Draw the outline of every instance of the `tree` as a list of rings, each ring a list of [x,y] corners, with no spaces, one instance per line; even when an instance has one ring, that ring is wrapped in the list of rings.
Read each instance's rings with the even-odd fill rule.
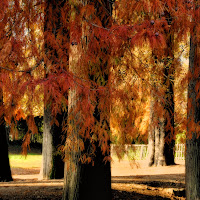
[[[59,152],[59,148],[64,142],[64,140],[62,132],[62,127],[63,115],[58,114],[57,117],[58,122],[59,120],[59,125],[53,124],[52,126],[51,123],[52,119],[48,109],[44,109],[44,128],[43,133],[42,154],[42,164],[41,168],[40,173],[43,179],[59,179],[64,177],[64,167],[63,154],[61,150]]]
[[[99,39],[97,33],[93,32],[93,25],[86,22],[91,18],[88,18],[88,13],[89,11],[94,20],[97,20],[99,16],[99,12],[102,12],[102,8],[105,6],[110,13],[101,16],[101,27],[109,26],[109,22],[111,7],[110,3],[104,0],[102,4],[97,2],[93,3],[89,3],[84,5],[81,2],[77,1],[71,4],[72,8],[71,13],[71,21],[70,38],[72,42],[70,48],[69,71],[72,72],[76,79],[74,88],[69,91],[69,127],[66,146],[68,147],[66,151],[65,166],[64,192],[63,199],[111,199],[111,176],[110,161],[105,162],[105,157],[110,157],[109,136],[109,124],[108,119],[101,116],[103,112],[101,107],[104,102],[99,94],[98,87],[107,86],[108,84],[108,74],[109,70],[107,57],[102,58],[102,54],[107,55],[106,49],[100,47],[96,47],[93,52],[97,57],[92,59],[90,49],[93,45],[92,41],[96,43]],[[107,138],[102,145],[102,134],[104,134]],[[92,84],[88,86],[79,81],[84,80],[87,84],[92,82]],[[83,59],[85,55],[89,55],[89,61]],[[77,38],[77,29],[81,32],[79,38]],[[93,105],[89,105],[90,100],[94,102]],[[90,93],[96,93],[93,98]],[[88,96],[87,102],[83,97]],[[82,108],[76,112],[77,107]],[[84,109],[89,107],[88,112]],[[79,14],[83,12],[83,16]],[[90,122],[86,120],[90,118]],[[87,31],[91,29],[92,31]],[[80,61],[84,63],[83,65]]]
[[[175,51],[174,45],[175,41],[174,40],[174,26],[173,21],[169,13],[166,12],[165,17],[168,24],[172,29],[165,30],[166,46],[163,51],[161,55],[157,54],[155,49],[154,52],[155,65],[160,65],[161,70],[163,71],[160,79],[162,79],[157,81],[152,69],[151,80],[152,84],[154,88],[150,95],[150,111],[149,134],[148,142],[149,144],[149,166],[155,165],[156,166],[171,165],[175,164],[174,159],[175,136],[174,129],[174,76],[175,72],[174,61],[175,60],[174,55],[174,49]],[[165,95],[157,97],[156,91],[160,91],[164,89]]]
[[[176,44],[187,34],[188,24],[190,25],[191,16],[189,11],[193,11],[191,7],[195,1],[179,0],[175,1],[167,0],[140,1],[136,0],[130,1],[123,0],[115,2],[115,14],[121,22],[117,23],[110,12],[112,1],[49,1],[45,2],[39,0],[31,1],[27,0],[21,1],[12,1],[2,0],[1,5],[4,12],[0,13],[0,33],[1,39],[0,43],[1,53],[1,87],[7,95],[7,107],[2,111],[10,122],[16,106],[25,95],[33,96],[35,89],[44,87],[45,91],[46,109],[49,105],[52,122],[57,124],[56,115],[61,112],[63,107],[66,109],[68,92],[70,88],[69,103],[68,127],[64,127],[66,133],[66,143],[65,147],[66,155],[66,169],[70,169],[65,182],[65,197],[72,198],[86,196],[95,197],[86,193],[90,188],[85,188],[86,184],[82,186],[82,180],[90,170],[94,170],[94,175],[99,175],[95,172],[100,170],[102,175],[104,170],[109,174],[110,134],[109,116],[110,110],[110,98],[123,97],[123,93],[117,93],[111,86],[114,82],[109,83],[110,61],[121,56],[123,49],[138,47],[148,44],[152,51],[157,49],[159,61],[162,53],[165,59],[163,63],[167,65],[171,62],[167,57],[174,57],[168,48],[171,44],[169,38],[170,32],[165,33],[170,27],[166,18],[161,16],[163,11],[169,11],[171,17],[174,21],[175,26]],[[51,18],[48,29],[42,34],[37,30],[37,26],[45,24],[44,11],[48,2],[53,4],[49,12]],[[155,67],[156,78],[160,79],[162,85],[170,80],[163,77],[173,73],[159,69],[159,65]],[[141,63],[136,72],[148,86],[152,84],[143,78],[147,75],[143,70],[149,71]],[[164,84],[168,86],[160,91],[159,96],[166,96],[166,91],[171,93],[172,84]],[[167,124],[173,122],[173,109],[168,111]],[[30,139],[31,123],[29,119],[30,130],[25,138],[24,146],[28,145]],[[110,192],[110,175],[107,175],[108,192],[104,195],[109,198]],[[42,64],[43,60],[48,70],[48,76],[43,76],[44,70]],[[27,107],[31,117],[33,112],[30,101]],[[102,159],[108,160],[108,165],[102,165]],[[100,162],[100,168],[90,165]],[[69,50],[71,51],[71,62],[67,54]],[[162,114],[162,127],[166,124]],[[54,12],[55,4],[59,12]],[[127,127],[131,127],[132,123],[126,123]],[[62,25],[67,30],[63,30],[58,24]],[[89,185],[93,186],[91,177]],[[165,97],[168,101],[172,97]],[[136,113],[133,108],[133,117]],[[48,53],[46,46],[48,40]],[[34,96],[40,100],[39,95]],[[70,28],[70,34],[66,32]],[[133,101],[133,107],[137,104]],[[44,42],[42,36],[46,37]],[[161,97],[160,100],[165,107]],[[165,113],[163,108],[161,114]],[[166,52],[162,49],[166,48]]]
[[[200,63],[199,59],[200,53],[200,41],[198,36],[199,34],[199,19],[200,14],[199,5],[199,1],[194,1],[192,8],[193,15],[192,13],[192,23],[194,24],[191,28],[189,61],[188,87],[188,93],[187,116],[187,125],[186,148],[186,175],[185,179],[186,185],[186,199],[193,200],[200,199],[200,141],[199,134],[200,108],[199,87],[200,83],[199,79],[200,69]]]
[[[53,103],[53,99],[45,99],[44,112],[44,121],[43,144],[43,156],[41,172],[40,173],[44,179],[60,178],[64,178],[64,163],[63,158],[62,151],[57,148],[64,144],[64,135],[62,127],[62,123],[66,120],[66,112],[61,111],[61,113],[56,114],[56,122],[52,123],[53,119],[51,115],[51,106]],[[46,68],[45,71],[45,75],[47,78],[49,73],[56,73],[51,69],[51,65],[58,60],[60,55],[50,42],[48,37],[53,34],[55,38],[55,42],[59,42],[57,40],[59,33],[66,31],[65,27],[61,27],[61,9],[64,7],[65,1],[46,1],[45,14],[45,23],[44,27],[45,37],[45,46],[46,56],[48,60],[45,64]],[[48,98],[47,92],[48,90],[48,84],[45,89],[44,98]],[[52,19],[52,13],[56,16]]]

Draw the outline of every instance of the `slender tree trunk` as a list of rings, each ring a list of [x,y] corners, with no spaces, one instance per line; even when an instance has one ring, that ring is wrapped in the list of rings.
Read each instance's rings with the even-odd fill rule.
[[[58,116],[57,119],[59,121],[60,125],[59,127],[54,124],[52,126],[51,121],[52,120],[50,111],[47,107],[44,112],[44,129],[43,134],[42,155],[42,164],[41,171],[40,173],[43,179],[59,179],[64,177],[64,162],[62,156],[63,155],[59,152],[58,147],[63,144],[62,129],[61,122],[62,124],[62,115]]]
[[[153,166],[155,158],[155,136],[154,119],[154,114],[153,109],[154,105],[154,101],[153,97],[154,98],[152,93],[151,91],[150,98],[150,117],[148,135],[148,160],[149,166]]]
[[[148,160],[149,166],[165,166],[166,164],[166,156],[164,151],[165,143],[165,135],[164,124],[164,120],[162,117],[158,117],[157,113],[155,111],[155,106],[158,105],[156,101],[158,101],[151,93],[150,112],[150,122],[149,127],[148,146],[148,153],[149,151]]]
[[[43,156],[42,165],[40,173],[42,178],[45,179],[56,179],[63,178],[64,176],[64,162],[61,154],[58,150],[59,145],[63,145],[62,128],[62,120],[64,120],[65,113],[59,114],[57,114],[57,121],[59,122],[59,126],[55,125],[57,124],[52,124],[52,120],[50,108],[48,106],[50,105],[45,105],[44,114],[44,122],[43,143],[42,154]],[[47,2],[46,0],[45,15],[45,31],[49,31],[53,33],[56,39],[56,32],[60,27],[60,15],[60,11],[58,8],[58,3],[61,8],[64,4],[64,1],[48,0]],[[45,46],[46,54],[50,62],[50,63],[54,63],[58,59],[58,55],[55,49],[49,44],[48,37],[45,37]],[[48,76],[48,73],[51,73],[51,70],[48,69],[48,66],[46,62],[45,64],[48,72],[46,72],[46,76]],[[53,13],[56,16],[52,16]],[[46,94],[44,94],[45,98]]]
[[[174,123],[175,123],[174,115],[175,111],[174,105],[174,76],[175,72],[174,61],[174,35],[173,26],[170,27],[173,29],[168,31],[170,32],[167,32],[167,37],[166,42],[167,48],[165,49],[164,74],[165,78],[164,79],[164,84],[166,87],[165,98],[164,107],[165,111],[164,120],[165,142],[164,146],[164,150],[166,165],[174,165],[175,163],[174,159],[175,141]],[[168,19],[168,24],[171,25],[171,16],[169,16]]]
[[[200,118],[200,99],[199,95],[200,87],[200,81],[199,77],[200,71],[200,60],[199,62],[200,54],[200,44],[195,28],[191,34],[190,44],[189,67],[188,94],[187,117],[187,127],[186,150],[186,175],[185,179],[186,187],[186,198],[189,200],[200,200],[200,139],[199,135],[200,125],[199,126]]]
[[[175,141],[174,134],[174,66],[173,62],[174,58],[174,34],[172,30],[169,30],[166,34],[166,47],[163,55],[159,55],[159,52],[154,51],[155,59],[155,63],[164,65],[163,71],[164,75],[161,79],[161,87],[165,87],[164,101],[159,99],[151,92],[150,114],[149,143],[149,166],[156,165],[154,166],[175,165],[174,158]],[[159,87],[156,78],[152,82],[155,91],[159,91]],[[168,20],[168,25],[171,25],[170,16],[166,16]],[[157,107],[158,105],[160,108],[159,110]],[[162,113],[161,116],[158,112]]]

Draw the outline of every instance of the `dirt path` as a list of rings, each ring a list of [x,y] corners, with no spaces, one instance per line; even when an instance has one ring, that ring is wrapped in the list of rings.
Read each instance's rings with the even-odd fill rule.
[[[184,195],[183,194],[184,184],[184,175],[185,167],[183,162],[179,162],[178,165],[173,166],[161,167],[153,167],[149,168],[144,161],[137,163],[131,163],[128,161],[122,161],[120,162],[116,161],[112,163],[112,187],[113,199],[144,199],[142,200],[155,199],[157,200],[162,199],[176,199],[185,200],[185,198],[180,196]],[[18,168],[13,168],[12,172],[14,180],[13,182],[5,183],[0,183],[0,199],[6,200],[15,199],[46,199],[50,200],[61,199],[62,197],[63,180],[50,180],[46,181],[42,180],[38,180],[39,176],[39,168],[26,169]]]

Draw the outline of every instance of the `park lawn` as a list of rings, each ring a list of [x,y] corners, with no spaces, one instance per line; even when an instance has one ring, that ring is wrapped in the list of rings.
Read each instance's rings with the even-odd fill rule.
[[[42,159],[42,155],[34,154],[29,154],[25,157],[24,155],[18,154],[9,154],[9,158],[11,167],[20,168],[40,168],[41,166]]]

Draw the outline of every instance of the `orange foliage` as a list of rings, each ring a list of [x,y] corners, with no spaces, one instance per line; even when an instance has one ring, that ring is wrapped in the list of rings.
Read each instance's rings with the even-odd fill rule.
[[[110,134],[109,126],[104,123],[110,120],[110,115],[117,119],[114,123],[122,130],[122,142],[126,142],[126,138],[136,138],[141,134],[147,135],[148,123],[148,104],[149,90],[153,90],[150,80],[150,74],[154,75],[159,86],[163,73],[160,65],[155,65],[151,54],[145,57],[145,52],[135,53],[137,48],[145,48],[150,51],[155,50],[158,54],[160,60],[164,59],[162,55],[167,45],[168,33],[172,28],[175,34],[175,50],[179,51],[177,47],[182,40],[187,38],[188,32],[195,22],[190,22],[192,6],[188,1],[181,0],[177,1],[171,0],[154,0],[150,1],[142,0],[122,0],[113,2],[113,16],[103,5],[104,1],[93,1],[87,4],[73,5],[79,14],[71,21],[72,7],[68,1],[52,1],[54,8],[48,8],[49,4],[39,0],[32,1],[26,0],[21,1],[1,0],[0,23],[0,66],[1,70],[0,79],[0,88],[5,92],[5,105],[3,111],[10,124],[12,119],[17,120],[28,113],[27,121],[31,132],[35,132],[35,124],[33,124],[33,117],[34,113],[33,102],[40,102],[44,100],[45,105],[49,104],[53,117],[68,105],[68,91],[76,87],[82,98],[77,104],[75,112],[81,111],[81,120],[75,123],[80,123],[80,135],[94,142],[93,133],[99,140],[103,153],[109,150],[108,142]],[[69,71],[69,60],[70,46],[78,46],[80,58],[79,65],[80,73],[76,75]],[[164,102],[163,97],[165,89],[160,87],[159,91],[155,90],[155,94]],[[124,59],[126,78],[119,74],[123,67],[119,64]],[[26,112],[22,111],[24,95],[29,99],[26,106]],[[180,54],[173,61],[177,70]],[[96,119],[94,114],[97,105],[100,119]],[[31,137],[28,132],[25,141],[26,147]],[[116,105],[117,114],[111,110],[112,105]],[[128,76],[137,77],[138,81],[131,80]],[[45,93],[45,98],[41,96],[41,91]],[[84,73],[84,78],[80,75]],[[47,52],[46,45],[49,47]],[[114,77],[111,72],[114,71]]]

